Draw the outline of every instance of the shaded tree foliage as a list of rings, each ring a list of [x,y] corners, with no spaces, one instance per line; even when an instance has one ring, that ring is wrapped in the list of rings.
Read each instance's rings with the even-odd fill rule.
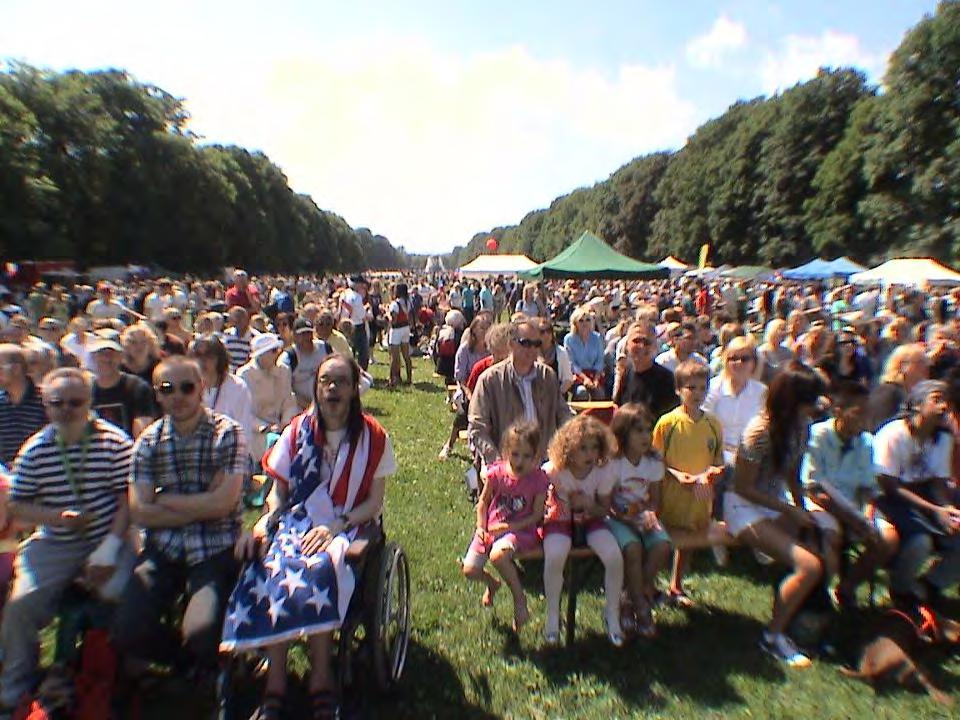
[[[83,265],[137,262],[177,270],[214,271],[225,265],[240,265],[259,271],[321,271],[403,266],[407,257],[384,237],[366,231],[358,234],[339,216],[319,208],[309,196],[294,193],[281,169],[264,154],[233,146],[199,145],[187,128],[189,118],[182,101],[159,88],[139,83],[122,70],[56,73],[13,62],[0,76],[0,256],[13,259],[73,258]]]

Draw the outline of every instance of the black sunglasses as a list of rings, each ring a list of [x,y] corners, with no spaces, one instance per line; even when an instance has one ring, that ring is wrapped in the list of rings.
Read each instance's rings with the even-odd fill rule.
[[[161,395],[168,396],[173,395],[178,388],[180,393],[188,396],[193,394],[197,388],[197,383],[193,381],[181,381],[178,385],[168,381],[163,381],[154,388]]]
[[[51,398],[44,403],[49,407],[56,409],[60,409],[66,406],[75,409],[82,407],[87,403],[87,400],[82,398],[72,398],[68,399],[56,398]]]
[[[516,342],[521,346],[527,348],[532,347],[539,348],[542,346],[543,342],[540,338],[531,338],[517,337]]]

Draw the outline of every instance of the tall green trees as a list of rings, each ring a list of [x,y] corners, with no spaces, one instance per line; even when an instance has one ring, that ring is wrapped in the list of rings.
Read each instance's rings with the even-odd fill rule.
[[[122,71],[56,73],[14,63],[0,77],[0,256],[7,258],[74,258],[84,265],[133,262],[152,263],[174,270],[213,271],[225,265],[239,265],[262,271],[310,271],[402,266],[407,258],[380,235],[366,244],[342,218],[319,208],[310,198],[293,192],[281,170],[264,155],[233,146],[199,145],[187,129],[188,115],[181,101],[159,88],[139,83]]]
[[[656,153],[633,160],[602,183],[557,199],[548,209],[531,212],[516,226],[495,229],[492,234],[503,239],[504,249],[528,251],[535,259],[546,259],[587,229],[597,232],[623,252],[649,261],[670,254],[693,261],[703,243],[711,244],[713,262],[784,265],[805,261],[816,254],[834,257],[844,253],[868,263],[895,254],[925,254],[949,261],[960,261],[960,0],[943,0],[935,13],[910,30],[891,58],[881,94],[868,85],[862,72],[850,68],[822,69],[816,77],[775,96],[738,102],[718,117],[703,124],[677,153]],[[451,259],[462,263],[480,252],[489,233],[479,233]]]

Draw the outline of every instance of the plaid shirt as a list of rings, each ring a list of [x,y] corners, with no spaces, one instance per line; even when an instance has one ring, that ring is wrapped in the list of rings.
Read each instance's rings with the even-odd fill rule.
[[[136,441],[130,482],[154,490],[161,488],[184,494],[208,492],[216,474],[221,471],[228,475],[248,473],[248,453],[241,426],[226,416],[207,409],[194,432],[186,438],[176,435],[169,415],[151,424]],[[191,566],[233,547],[241,529],[240,503],[226,518],[194,522],[177,528],[150,528],[146,530],[146,540],[172,561],[184,561]]]

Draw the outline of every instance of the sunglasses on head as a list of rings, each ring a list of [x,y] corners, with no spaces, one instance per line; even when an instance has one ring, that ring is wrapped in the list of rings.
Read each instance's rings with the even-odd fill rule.
[[[60,409],[64,407],[69,407],[75,409],[83,407],[87,402],[87,400],[83,398],[72,398],[68,399],[58,398],[50,398],[45,403],[47,406],[55,409]]]
[[[523,347],[527,348],[531,347],[540,348],[544,342],[539,338],[530,338],[520,337],[516,339],[517,344]]]
[[[155,388],[160,395],[168,396],[172,395],[178,390],[183,395],[192,395],[197,389],[197,382],[186,380],[188,381],[181,381],[178,385],[169,381],[164,381],[158,384]]]

